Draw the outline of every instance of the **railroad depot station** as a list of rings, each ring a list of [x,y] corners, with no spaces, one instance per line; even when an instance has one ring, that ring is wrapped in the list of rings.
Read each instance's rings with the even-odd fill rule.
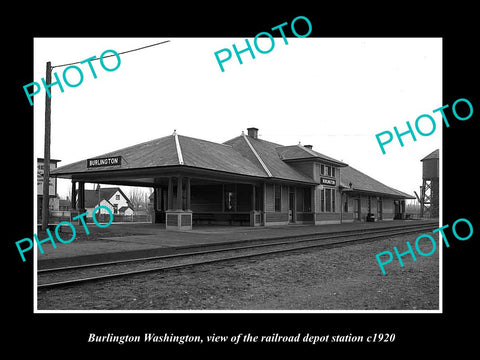
[[[166,230],[191,230],[195,225],[206,224],[258,226],[297,224],[327,224],[350,223],[356,221],[384,221],[405,218],[405,200],[414,197],[385,185],[340,161],[315,151],[308,145],[296,145],[284,146],[258,138],[258,129],[253,127],[240,135],[221,144],[181,135],[177,133],[56,168],[50,174],[54,177],[72,179],[72,214],[85,212],[85,183],[97,183],[118,185],[152,187],[154,191],[154,211],[153,222],[165,224]]]

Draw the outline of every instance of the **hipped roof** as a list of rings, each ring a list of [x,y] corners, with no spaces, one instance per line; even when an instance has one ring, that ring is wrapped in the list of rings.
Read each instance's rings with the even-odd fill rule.
[[[239,175],[263,178],[268,177],[263,168],[248,156],[244,156],[228,143],[221,144],[195,138],[175,134],[96,156],[96,158],[119,156],[123,159],[121,165],[88,168],[86,159],[52,170],[51,175],[69,178],[73,175],[109,171],[113,173],[118,170],[158,168],[164,168],[174,166],[180,166],[217,171]],[[313,180],[282,162],[274,150],[273,158],[268,152],[272,147],[258,145],[268,162],[275,170],[275,175],[278,179],[315,184]],[[175,138],[177,136],[183,162],[181,164]]]
[[[281,159],[280,154],[276,151],[281,145],[264,140],[242,135],[223,143],[230,146],[243,156],[247,158],[260,169],[262,169],[263,177],[270,177],[275,179],[288,180],[310,183],[315,183],[313,179],[298,171]]]
[[[195,138],[180,135],[174,134],[100,155],[95,158],[119,156],[123,159],[120,165],[87,168],[87,158],[52,170],[52,176],[68,178],[80,177],[88,181],[88,174],[103,173],[107,172],[112,173],[129,171],[134,178],[137,170],[152,169],[158,169],[175,167],[208,170],[224,174],[239,175],[262,179],[267,179],[300,183],[307,185],[316,185],[320,183],[293,167],[296,161],[319,161],[341,167],[340,174],[341,178],[340,185],[348,190],[350,181],[353,185],[352,190],[362,191],[371,193],[391,195],[395,197],[414,198],[409,195],[389,187],[338,160],[332,158],[300,145],[286,146],[243,134],[222,144]]]
[[[155,168],[159,167],[180,166],[179,158],[175,142],[175,137],[171,135],[132,146],[96,156],[96,158],[119,156],[122,158],[122,164],[118,166],[88,168],[86,159],[67,165],[57,168],[51,174],[59,176],[67,174],[84,173],[109,170],[113,172],[117,170]],[[253,176],[264,176],[263,172],[246,159],[241,156],[230,146],[225,145],[194,138],[178,135],[179,142],[183,157],[183,165],[200,168],[227,172],[238,173]]]

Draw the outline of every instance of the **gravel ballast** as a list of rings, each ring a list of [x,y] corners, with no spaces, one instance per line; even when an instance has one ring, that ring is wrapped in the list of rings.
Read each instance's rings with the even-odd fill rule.
[[[439,310],[439,262],[438,249],[433,255],[426,257],[418,255],[415,263],[409,254],[403,257],[404,268],[394,259],[390,264],[385,265],[386,275],[382,274],[375,257],[377,253],[387,250],[393,252],[393,246],[397,246],[400,252],[405,251],[407,239],[412,245],[419,233],[355,245],[285,254],[200,266],[179,270],[138,275],[115,280],[91,283],[79,286],[47,290],[38,292],[38,310]]]

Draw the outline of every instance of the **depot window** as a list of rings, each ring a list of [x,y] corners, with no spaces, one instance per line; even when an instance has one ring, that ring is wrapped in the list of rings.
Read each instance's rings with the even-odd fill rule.
[[[303,211],[306,212],[311,212],[311,189],[309,188],[304,188],[303,191]]]
[[[321,164],[320,167],[320,171],[321,175],[326,176],[336,177],[335,176],[335,167]]]
[[[325,188],[320,191],[321,195],[320,208],[321,206],[321,212],[335,212],[335,201],[336,193],[335,189]]]
[[[275,183],[274,188],[274,198],[275,208],[275,212],[280,212],[281,210],[281,185],[276,185]]]

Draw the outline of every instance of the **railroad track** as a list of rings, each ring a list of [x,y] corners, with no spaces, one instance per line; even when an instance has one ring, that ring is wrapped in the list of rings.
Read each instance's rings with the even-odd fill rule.
[[[354,230],[338,232],[327,234],[315,234],[288,236],[250,242],[236,243],[228,245],[212,245],[208,249],[202,248],[187,252],[143,258],[73,266],[39,270],[37,272],[37,290],[46,290],[59,287],[80,285],[89,282],[106,280],[146,273],[172,270],[195,266],[282,253],[314,248],[328,248],[378,240],[388,237],[420,232],[429,232],[439,223],[431,222],[404,226],[399,226],[384,228],[369,228],[362,231]]]

